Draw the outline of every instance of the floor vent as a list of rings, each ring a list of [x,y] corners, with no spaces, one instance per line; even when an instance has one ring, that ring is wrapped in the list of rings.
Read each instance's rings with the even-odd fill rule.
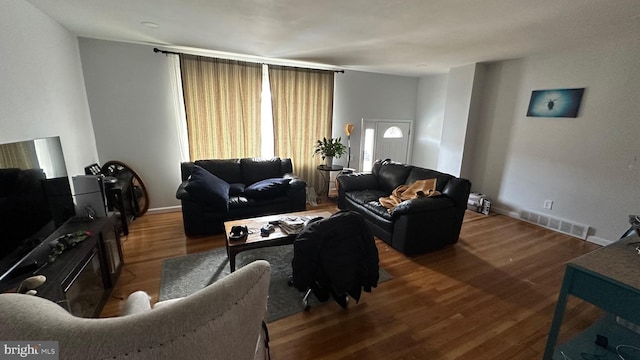
[[[541,214],[527,210],[520,210],[520,218],[525,221],[553,230],[575,237],[585,240],[588,235],[589,226],[550,216],[546,214]]]

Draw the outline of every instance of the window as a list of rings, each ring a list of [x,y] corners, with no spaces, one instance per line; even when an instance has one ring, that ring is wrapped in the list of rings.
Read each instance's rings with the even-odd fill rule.
[[[402,138],[403,136],[402,130],[398,127],[397,126],[393,126],[386,129],[383,135],[384,138]]]
[[[274,151],[274,135],[273,120],[272,101],[269,77],[268,68],[267,64],[262,64],[262,85],[261,108],[261,135],[262,139],[260,156],[264,158],[271,158],[275,156]]]
[[[292,159],[295,173],[305,180],[308,185],[316,187],[322,185],[322,179],[316,168],[320,160],[312,155],[316,139],[330,136],[333,111],[334,72],[330,71],[258,64],[180,54],[180,63],[188,136],[189,157],[191,161],[202,159],[254,157],[270,158],[275,156]]]
[[[364,134],[364,140],[363,163],[363,167],[362,172],[371,172],[372,168],[374,155],[373,154],[374,147],[375,129],[371,128],[366,128]]]
[[[190,160],[250,157],[259,157],[261,150],[261,124],[262,65],[260,64],[181,54],[180,62],[189,144]]]

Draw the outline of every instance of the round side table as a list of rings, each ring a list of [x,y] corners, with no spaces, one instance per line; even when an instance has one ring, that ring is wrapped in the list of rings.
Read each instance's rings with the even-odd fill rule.
[[[328,199],[329,191],[329,186],[331,178],[331,172],[336,172],[341,171],[343,170],[343,166],[337,165],[328,166],[324,165],[320,165],[316,167],[318,171],[319,171],[323,178],[325,185],[326,183],[325,189],[323,189],[322,193],[326,194]]]

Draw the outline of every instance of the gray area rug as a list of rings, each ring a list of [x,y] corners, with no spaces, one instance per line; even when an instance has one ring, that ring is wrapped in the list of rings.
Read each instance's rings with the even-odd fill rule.
[[[225,248],[218,248],[213,250],[171,258],[163,261],[161,284],[159,296],[160,301],[189,295],[230,274],[228,260]],[[293,258],[293,245],[286,245],[245,251],[236,256],[236,269],[259,259],[267,260],[271,265],[271,279],[269,293],[267,322],[271,322],[297,313],[304,310],[302,300],[304,293],[287,284],[291,274],[291,262]],[[379,283],[389,280],[393,277],[380,267],[380,278]],[[312,308],[320,303],[312,294],[308,300]],[[375,295],[375,289],[371,292]]]

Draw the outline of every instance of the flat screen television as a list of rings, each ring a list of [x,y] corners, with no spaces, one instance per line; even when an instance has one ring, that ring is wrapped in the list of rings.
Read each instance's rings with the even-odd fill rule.
[[[17,277],[24,277],[26,271],[42,264],[46,259],[33,257],[34,250],[61,225],[75,214],[74,204],[59,136],[45,138],[5,144],[0,144],[0,291],[5,291],[12,286]]]

